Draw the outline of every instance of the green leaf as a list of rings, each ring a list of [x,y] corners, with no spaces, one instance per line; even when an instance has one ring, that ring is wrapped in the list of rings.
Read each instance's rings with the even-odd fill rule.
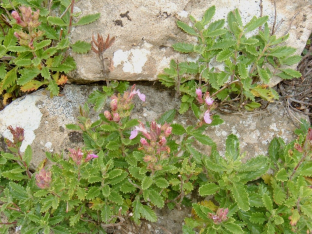
[[[257,224],[263,224],[267,219],[265,215],[265,214],[258,212],[254,212],[256,213],[252,213],[250,219],[251,222]]]
[[[222,49],[222,50],[236,45],[236,40],[226,39],[218,41],[208,50],[217,50]]]
[[[218,37],[228,32],[226,29],[217,29],[213,31],[206,30],[203,32],[203,36],[206,37]]]
[[[239,225],[235,223],[226,222],[221,225],[224,227],[229,231],[234,234],[245,233]]]
[[[48,90],[51,92],[52,96],[57,96],[59,93],[59,88],[56,83],[54,79],[53,79],[51,80],[50,81],[48,86]]]
[[[186,43],[176,43],[172,45],[173,49],[179,52],[184,53],[189,53],[194,51],[194,45]]]
[[[257,108],[261,107],[261,104],[256,102],[250,102],[252,103],[248,103],[248,104],[244,106],[246,110],[251,111],[252,111]]]
[[[34,48],[35,48],[34,50],[36,51],[50,45],[51,44],[51,40],[43,40],[38,43],[34,42]]]
[[[106,131],[110,132],[118,130],[117,126],[109,124],[104,124],[102,125],[101,125],[100,129],[104,131]]]
[[[164,206],[164,201],[161,195],[154,190],[152,189],[153,190],[149,190],[149,198],[152,203],[159,208],[163,208]]]
[[[247,68],[245,64],[239,63],[237,67],[238,69],[239,74],[242,79],[246,79],[248,76],[248,72]]]
[[[48,16],[47,19],[50,24],[61,26],[67,26],[68,24],[63,21],[64,20],[59,17]]]
[[[297,51],[296,50],[296,49],[291,47],[283,46],[281,47],[275,47],[269,54],[270,56],[274,56],[280,58],[289,56]]]
[[[140,212],[145,219],[151,222],[155,222],[157,221],[157,217],[155,213],[150,207],[146,205],[142,205],[140,211]]]
[[[32,150],[30,145],[28,145],[23,156],[22,157],[23,161],[26,162],[26,163],[28,167],[32,158]]]
[[[264,24],[268,20],[268,16],[266,16],[260,17],[258,18],[254,16],[245,26],[244,29],[245,32],[249,32],[254,30]]]
[[[115,141],[110,141],[106,146],[107,149],[114,151],[114,150],[118,150],[120,148],[121,144],[119,142]]]
[[[170,110],[166,112],[158,119],[157,123],[162,125],[166,122],[169,123],[173,121],[175,117],[176,113],[176,111],[177,110],[173,109],[171,110]]]
[[[254,45],[249,45],[245,47],[247,52],[251,54],[251,55],[258,56],[259,53]]]
[[[145,176],[142,181],[142,182],[141,186],[143,190],[145,190],[149,188],[153,183],[153,179],[151,177],[147,176]]]
[[[28,66],[32,64],[32,60],[30,59],[20,59],[18,60],[14,63],[18,66]]]
[[[155,181],[156,185],[160,188],[167,188],[169,186],[169,182],[164,178],[157,178]]]
[[[169,125],[172,127],[172,133],[176,135],[182,135],[186,132],[183,126],[179,124],[173,124]]]
[[[257,39],[253,38],[249,38],[244,40],[243,41],[242,39],[241,44],[246,45],[253,45],[259,42]]]
[[[292,77],[299,78],[301,77],[301,73],[295,70],[288,68],[284,69],[279,69],[288,75]]]
[[[228,49],[227,49],[220,51],[217,56],[216,58],[217,62],[222,62],[228,59],[233,55],[233,51]]]
[[[79,211],[77,214],[71,216],[69,220],[70,220],[70,226],[72,227],[76,225],[76,222],[77,224],[80,219],[80,217],[81,215]]]
[[[36,68],[27,69],[25,68],[19,71],[19,72],[21,75],[22,76],[18,79],[17,84],[19,85],[23,85],[27,83],[40,74],[40,70]]]
[[[27,199],[28,197],[26,190],[24,187],[16,183],[11,181],[10,183],[9,181],[9,185],[11,192],[12,196],[15,198],[20,200]]]
[[[301,61],[302,57],[303,56],[297,55],[293,55],[295,56],[291,56],[286,58],[281,59],[281,63],[286,65],[290,65],[288,66],[292,65],[297,64]]]
[[[270,80],[270,76],[265,69],[263,69],[258,66],[257,65],[257,69],[260,77],[262,81],[266,84],[268,84]]]
[[[0,80],[1,80],[5,77],[6,73],[6,67],[4,63],[3,62],[0,66]],[[0,58],[1,56],[1,51],[0,53]],[[1,49],[1,44],[0,47]]]
[[[310,161],[306,162],[303,162],[305,163],[301,166],[300,175],[304,176],[308,176],[311,177],[312,175],[312,162]]]
[[[123,170],[122,174],[114,178],[109,181],[109,184],[114,185],[121,182],[122,181],[128,176],[128,173],[124,171]]]
[[[75,43],[71,45],[71,47],[73,51],[73,52],[83,54],[83,53],[87,53],[91,48],[91,44],[87,42],[81,41],[76,41]]]
[[[2,89],[5,90],[14,84],[15,84],[15,83],[17,79],[17,71],[18,67],[16,65],[16,67],[12,69],[8,72],[6,74],[2,82]]]
[[[108,206],[106,203],[101,211],[101,217],[104,222],[105,223],[106,223],[110,220],[111,216],[111,212],[109,204]]]
[[[79,200],[84,200],[86,195],[86,190],[83,188],[79,188],[81,187],[77,188],[76,193],[77,196]]]
[[[281,205],[285,202],[286,197],[286,193],[282,187],[280,186],[279,185],[275,180],[272,180],[273,194],[273,198],[276,204]]]
[[[78,125],[74,124],[68,124],[67,123],[66,128],[70,130],[80,131],[81,129]]]
[[[201,21],[202,25],[207,25],[211,20],[215,14],[215,10],[216,10],[215,6],[211,6],[213,7],[208,8],[205,12],[203,17]]]
[[[100,14],[101,13],[95,13],[97,14],[92,14],[84,16],[79,19],[77,23],[73,24],[76,26],[81,25],[86,25],[91,23],[97,20],[98,18],[99,20]]]
[[[113,170],[108,173],[108,177],[111,179],[112,179],[116,177],[121,175],[123,171],[120,169],[115,169]]]
[[[250,209],[249,205],[249,201],[248,194],[243,184],[241,183],[233,183],[232,186],[231,191],[235,200],[236,201],[239,208],[245,211],[247,211]]]
[[[13,52],[18,52],[20,53],[30,51],[32,50],[28,47],[24,46],[11,46],[6,49]]]
[[[58,36],[57,32],[54,28],[50,26],[45,23],[41,23],[38,28],[47,36],[47,38],[54,40],[58,40]]]
[[[180,28],[185,32],[189,34],[194,36],[198,36],[198,35],[195,30],[191,27],[189,26],[185,23],[181,21],[177,21],[177,24],[179,28]]]
[[[213,183],[209,183],[202,185],[199,189],[199,195],[202,196],[212,195],[214,194],[220,189],[219,186]]]
[[[288,179],[288,175],[285,169],[286,168],[283,168],[279,170],[276,175],[276,179],[280,181],[287,181]]]
[[[102,189],[102,193],[104,197],[108,197],[110,194],[110,189],[109,185],[105,184],[107,185],[104,185]]]
[[[309,217],[311,220],[312,218],[312,212],[311,205],[309,204],[303,204],[305,205],[301,205],[300,207],[303,213]]]
[[[214,146],[215,144],[212,139],[208,136],[200,132],[194,132],[193,134],[192,132],[192,137],[193,135],[195,139],[201,143],[205,145]]]
[[[4,46],[7,48],[11,46],[12,46],[16,45],[17,39],[14,35],[15,29],[12,28],[8,30],[8,32],[4,38],[3,45]]]
[[[267,210],[271,212],[273,209],[273,203],[269,195],[267,194],[263,194],[263,195],[262,199],[265,206]]]
[[[94,198],[99,196],[101,192],[100,187],[97,187],[93,186],[95,187],[90,187],[88,192],[86,198],[87,199],[89,200],[94,199]]]
[[[238,137],[232,134],[228,136],[226,140],[226,157],[230,159],[235,161],[239,156],[240,151],[239,150],[239,142]]]
[[[121,195],[117,192],[113,190],[112,190],[108,198],[110,201],[114,202],[119,205],[122,205],[124,201]]]
[[[207,30],[210,31],[214,31],[220,29],[224,26],[225,22],[225,20],[223,19],[219,20],[213,22],[208,26]]]

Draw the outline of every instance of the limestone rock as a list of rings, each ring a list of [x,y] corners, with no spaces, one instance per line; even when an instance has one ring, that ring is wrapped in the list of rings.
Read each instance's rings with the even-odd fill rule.
[[[83,142],[81,133],[66,129],[66,124],[77,123],[77,118],[79,115],[79,106],[84,104],[92,91],[99,87],[91,86],[66,85],[61,96],[50,98],[47,91],[41,90],[16,100],[0,112],[0,136],[11,139],[10,132],[6,129],[9,125],[21,127],[25,129],[25,140],[22,146],[22,151],[26,149],[27,145],[31,145],[33,150],[33,157],[32,164],[35,169],[45,157],[45,151],[60,153],[76,146],[83,146]],[[218,149],[222,154],[224,153],[226,137],[230,134],[236,134],[240,140],[241,152],[246,152],[246,157],[250,158],[262,154],[266,154],[269,142],[276,136],[281,137],[287,142],[294,140],[293,132],[296,128],[286,114],[283,105],[277,103],[269,106],[266,111],[239,114],[225,115],[220,115],[225,122],[221,125],[209,128],[206,133],[211,138],[217,143]],[[175,102],[174,93],[159,86],[151,86],[150,82],[144,85],[137,85],[137,87],[142,93],[146,94],[146,102],[143,102],[136,98],[132,117],[138,119],[143,122],[157,119],[166,111],[170,110],[179,104]],[[186,115],[180,116],[174,121],[186,125],[195,124],[195,120],[191,112]],[[198,146],[202,150],[209,155],[209,148]],[[95,121],[99,115],[92,114],[91,118]]]
[[[238,8],[245,24],[254,16],[260,16],[261,8],[264,15],[268,15],[270,28],[275,22],[274,0],[253,1],[245,0],[213,0],[209,1],[201,0],[166,0],[162,1],[142,0],[129,1],[117,0],[108,0],[106,1],[79,1],[76,5],[76,11],[81,11],[83,15],[101,12],[101,17],[97,22],[81,27],[73,28],[72,42],[79,40],[90,42],[92,35],[99,33],[105,37],[109,34],[116,37],[115,44],[105,52],[105,56],[113,59],[115,70],[110,74],[109,79],[126,80],[156,80],[158,74],[162,72],[163,68],[167,67],[171,59],[185,60],[185,56],[173,51],[171,47],[175,42],[185,42],[194,38],[189,37],[175,25],[178,19],[189,23],[188,15],[193,15],[196,19],[201,19],[206,9],[215,4],[217,12],[212,20],[225,19],[229,11]],[[286,44],[297,49],[297,54],[301,53],[312,30],[312,18],[307,16],[312,15],[312,5],[310,0],[285,0],[276,2],[276,21],[277,37],[289,32],[290,36]],[[105,80],[101,72],[101,66],[97,55],[91,51],[87,54],[73,54],[77,64],[77,71],[72,74],[73,81],[83,83]],[[279,79],[271,81],[271,86],[278,83]],[[262,1],[262,7],[259,6]]]

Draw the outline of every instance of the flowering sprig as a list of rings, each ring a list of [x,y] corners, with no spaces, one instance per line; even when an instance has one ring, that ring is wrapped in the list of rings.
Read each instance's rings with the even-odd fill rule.
[[[69,149],[70,154],[69,155],[73,160],[75,162],[77,166],[81,165],[82,162],[86,163],[87,162],[94,158],[98,158],[98,156],[90,152],[89,151],[84,154],[86,154],[88,155],[84,158],[84,160],[83,161],[84,152],[83,154],[82,150],[79,148],[75,149]]]
[[[145,101],[145,95],[140,92],[140,90],[135,88],[135,85],[133,85],[130,92],[126,91],[121,97],[120,93],[118,96],[114,95],[111,98],[110,106],[111,110],[112,111],[105,110],[104,112],[104,116],[105,116],[107,120],[116,122],[117,123],[123,118],[130,116],[131,111],[133,107],[133,103],[132,100],[136,94],[144,103]]]
[[[147,169],[154,171],[161,170],[162,166],[160,163],[161,160],[168,158],[169,152],[170,154],[170,149],[167,145],[167,138],[171,135],[172,129],[168,123],[162,125],[158,124],[153,120],[150,124],[150,132],[146,129],[143,123],[140,123],[140,125],[135,127],[136,128],[132,131],[129,139],[133,139],[137,136],[140,131],[143,136],[140,140],[141,146],[139,149],[145,153],[144,160],[147,164]]]
[[[210,213],[208,214],[208,218],[212,219],[215,224],[219,224],[228,219],[227,215],[229,210],[227,209],[229,208],[223,209],[225,208],[219,208],[216,213],[217,214]]]
[[[52,175],[51,171],[47,172],[43,167],[39,172],[35,177],[36,177],[36,184],[39,188],[44,189],[49,188],[50,186],[50,184],[52,180],[51,174]]]
[[[214,100],[210,97],[209,92],[206,92],[203,97],[202,90],[199,88],[197,88],[196,91],[196,98],[199,103],[205,105],[202,105],[201,109],[206,109],[205,113],[204,111],[203,119],[205,123],[210,124],[212,123],[211,115],[210,111],[213,104]]]

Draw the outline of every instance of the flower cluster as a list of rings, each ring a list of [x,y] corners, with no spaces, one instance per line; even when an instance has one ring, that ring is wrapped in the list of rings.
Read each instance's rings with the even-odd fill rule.
[[[211,220],[212,219],[215,224],[219,224],[228,219],[227,215],[229,210],[227,209],[229,208],[223,209],[225,208],[219,208],[216,213],[216,214],[209,213],[208,216]]]
[[[140,150],[144,151],[145,154],[144,159],[145,162],[148,163],[147,168],[153,171],[162,170],[162,165],[160,164],[160,160],[168,158],[168,154],[170,153],[170,149],[167,145],[167,138],[171,135],[172,129],[169,124],[166,123],[162,125],[158,124],[153,120],[150,124],[150,129],[149,133],[142,122],[140,125],[135,127],[135,129],[131,132],[130,139],[134,139],[140,131],[143,136],[140,140],[141,145]]]
[[[81,164],[84,154],[80,148],[76,149],[69,149],[70,154],[69,155],[78,166],[81,165]],[[86,152],[87,156],[84,158],[83,162],[85,162],[85,163],[89,161],[94,158],[98,158],[98,156],[90,152]]]
[[[9,148],[10,147],[15,148],[19,148],[20,146],[20,145],[24,139],[24,129],[19,127],[16,127],[15,130],[12,126],[8,126],[9,131],[10,131],[13,136],[13,142],[8,139],[5,139],[5,141]]]
[[[47,172],[43,167],[39,172],[35,177],[36,177],[36,184],[39,188],[44,189],[49,188],[50,186],[51,180],[52,182],[51,173],[52,175],[51,171]]]
[[[126,91],[122,97],[121,98],[120,93],[118,96],[114,95],[111,98],[110,106],[111,110],[112,111],[105,110],[104,112],[104,116],[110,121],[119,122],[121,118],[128,117],[130,114],[133,107],[132,99],[136,94],[144,103],[145,101],[145,95],[141,93],[138,89],[136,91],[135,85],[133,85],[130,92]]]
[[[39,30],[35,30],[40,24],[39,20],[39,15],[40,11],[38,10],[34,12],[32,10],[30,7],[21,6],[19,9],[22,14],[22,18],[20,15],[17,11],[12,11],[11,16],[15,19],[17,24],[21,26],[22,28],[27,29],[28,33],[26,33],[23,31],[18,31],[14,33],[15,37],[17,37],[19,40],[20,45],[24,45],[29,47],[34,50],[33,43],[33,42],[41,36],[43,35],[43,32]]]
[[[211,124],[212,121],[210,111],[213,103],[213,99],[210,97],[209,92],[206,92],[203,97],[202,91],[199,87],[197,90],[196,88],[197,101],[201,104],[205,104],[207,105],[207,109],[204,114],[203,118],[206,124]]]

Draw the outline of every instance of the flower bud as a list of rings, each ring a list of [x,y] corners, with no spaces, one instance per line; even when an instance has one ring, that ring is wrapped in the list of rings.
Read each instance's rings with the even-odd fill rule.
[[[85,162],[87,162],[94,158],[98,158],[98,156],[94,154],[88,154],[85,160]]]
[[[167,141],[165,137],[162,137],[159,142],[159,145],[163,146],[164,145],[168,142]]]
[[[205,99],[206,104],[209,106],[211,106],[213,103],[213,99],[211,97],[207,96]]]
[[[14,36],[18,39],[20,39],[20,37],[18,33],[16,32],[14,32]]]
[[[207,124],[211,124],[212,123],[212,119],[211,119],[209,110],[207,110],[204,115],[204,120]]]
[[[165,131],[165,135],[167,138],[170,134],[171,136],[172,131],[172,127],[169,126]]]
[[[11,14],[14,19],[16,20],[17,24],[18,24],[23,27],[25,27],[28,25],[23,21],[22,21],[18,12],[17,11],[13,11]]]
[[[115,98],[111,101],[110,106],[112,110],[112,111],[116,111],[117,109],[118,102],[116,98]]]
[[[121,118],[120,117],[118,113],[114,113],[113,116],[113,121],[115,122],[119,122]]]
[[[161,170],[162,170],[162,165],[156,165],[155,168],[156,171]]]
[[[52,180],[51,175],[51,171],[48,172],[47,173],[43,167],[37,175],[36,173],[36,184],[39,188],[44,189],[49,188],[50,186],[50,184]]]
[[[147,155],[143,157],[144,162],[150,162],[152,160],[152,156],[148,155]]]
[[[149,145],[146,139],[145,138],[141,138],[140,140],[141,144],[145,146],[149,146]]]
[[[107,120],[112,120],[112,116],[110,112],[107,110],[105,111],[104,112],[104,116],[105,116]]]
[[[198,89],[196,89],[197,100],[201,105],[203,102],[202,95],[202,91],[199,87]]]

